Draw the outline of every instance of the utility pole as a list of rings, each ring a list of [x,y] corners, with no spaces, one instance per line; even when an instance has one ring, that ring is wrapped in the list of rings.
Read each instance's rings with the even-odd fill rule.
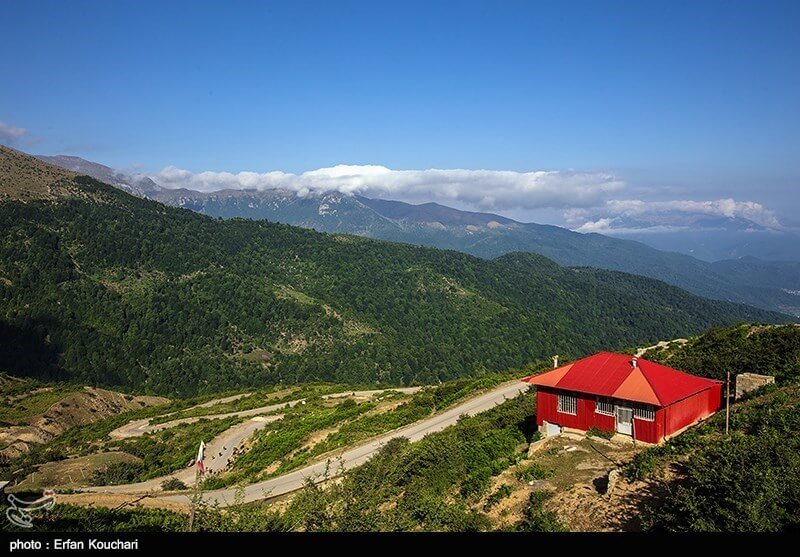
[[[193,532],[195,517],[196,506],[198,502],[199,496],[200,472],[199,467],[196,466],[195,474],[195,478],[194,493],[192,499],[189,524],[188,531]]]
[[[196,507],[200,499],[200,482],[202,474],[205,470],[204,459],[205,444],[201,439],[197,457],[195,461],[195,481],[190,514],[189,526],[188,530],[193,532],[195,517]]]
[[[729,434],[730,412],[730,371],[727,371],[726,390],[726,409],[725,432],[727,436]]]

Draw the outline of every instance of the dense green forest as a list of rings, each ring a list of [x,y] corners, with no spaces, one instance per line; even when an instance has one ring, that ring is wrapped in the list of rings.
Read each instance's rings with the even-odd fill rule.
[[[733,412],[731,436],[723,436],[724,419],[720,415],[709,428],[712,432],[683,441],[683,452],[686,456],[685,475],[673,484],[666,499],[652,504],[648,510],[646,524],[652,530],[685,531],[796,531],[800,526],[800,389],[796,382],[789,387],[776,389]]]
[[[531,254],[511,254],[489,261],[459,253],[339,235],[328,235],[280,224],[239,220],[218,220],[131,196],[90,178],[67,174],[53,179],[51,166],[2,148],[0,224],[0,371],[48,379],[62,379],[174,395],[273,383],[329,380],[352,383],[421,384],[514,367],[555,354],[574,356],[698,332],[710,326],[747,320],[780,321],[787,317],[744,306],[706,300],[660,282],[617,272],[560,267],[546,258]],[[33,193],[18,194],[16,183],[24,183]]]
[[[286,223],[331,233],[348,233],[379,239],[456,250],[489,259],[515,251],[537,253],[566,266],[588,266],[631,273],[657,279],[708,298],[737,302],[799,316],[800,298],[790,293],[800,285],[800,262],[766,261],[750,257],[710,263],[685,254],[659,250],[639,242],[593,233],[584,234],[556,226],[517,222],[495,214],[467,212],[432,203],[417,205],[331,192],[317,195],[301,196],[285,190],[231,190],[203,193],[186,189],[174,190],[160,188],[143,191],[144,195],[168,205],[188,208],[206,215],[227,218],[237,217]],[[107,182],[112,169],[85,161],[81,171]],[[136,187],[134,180],[128,177],[126,182]]]

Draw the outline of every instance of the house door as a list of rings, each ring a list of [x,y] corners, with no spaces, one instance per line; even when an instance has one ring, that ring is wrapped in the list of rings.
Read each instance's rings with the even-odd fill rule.
[[[548,437],[561,434],[562,429],[559,425],[548,422],[544,422],[546,423],[546,435]]]
[[[626,435],[632,435],[632,430],[633,410],[630,408],[621,407],[617,406],[615,409],[616,421],[616,431]]]

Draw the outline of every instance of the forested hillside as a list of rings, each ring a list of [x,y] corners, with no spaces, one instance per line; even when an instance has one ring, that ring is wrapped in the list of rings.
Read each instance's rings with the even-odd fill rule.
[[[428,383],[469,374],[520,366],[556,353],[577,356],[602,348],[616,348],[698,332],[713,325],[743,321],[777,321],[785,316],[734,304],[706,300],[654,280],[614,272],[564,268],[539,255],[513,253],[490,262],[460,253],[375,241],[352,236],[322,234],[286,225],[233,219],[222,221],[134,197],[88,177],[77,177],[10,149],[0,148],[0,329],[0,370],[18,375],[58,378],[172,394],[285,381],[332,380],[344,382]]]
[[[419,205],[348,195],[336,192],[307,196],[284,190],[227,190],[205,193],[183,189],[172,190],[161,188],[145,195],[168,205],[185,207],[210,216],[228,218],[239,217],[285,223],[331,233],[349,233],[380,239],[456,250],[485,258],[492,258],[516,251],[537,253],[566,266],[588,266],[631,273],[657,279],[708,298],[743,303],[796,316],[800,314],[800,288],[799,263],[770,261],[749,258],[710,263],[685,254],[658,250],[643,243],[594,233],[579,233],[557,226],[518,222],[495,214],[463,211],[433,203]]]
[[[119,173],[106,166],[72,156],[37,156],[41,160],[80,174],[88,175],[131,193],[170,205],[190,209],[209,216],[228,218],[238,217],[284,223],[330,233],[348,233],[379,239],[461,251],[484,258],[492,258],[515,251],[537,253],[565,266],[589,266],[650,277],[708,298],[741,303],[800,317],[800,263],[795,261],[769,261],[748,257],[711,262],[670,250],[662,251],[644,243],[595,233],[579,233],[557,226],[518,222],[496,214],[465,211],[434,203],[414,204],[345,194],[335,191],[305,195],[286,189],[231,189],[203,192],[182,188],[176,189],[162,188],[149,178]],[[704,241],[695,239],[694,245],[699,252]],[[775,243],[788,242],[789,234],[782,240],[774,238]],[[744,223],[749,229],[754,223]],[[704,223],[713,228],[714,223]]]
[[[779,382],[800,377],[800,326],[794,324],[775,326],[741,324],[736,326],[715,328],[685,344],[674,344],[662,349],[648,352],[646,357],[688,372],[724,380],[729,370],[732,375],[749,372],[776,376]]]

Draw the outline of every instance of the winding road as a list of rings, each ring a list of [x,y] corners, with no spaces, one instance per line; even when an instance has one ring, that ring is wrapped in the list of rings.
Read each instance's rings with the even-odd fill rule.
[[[236,449],[255,432],[264,427],[269,423],[282,419],[284,415],[274,415],[270,416],[257,416],[245,422],[234,425],[210,441],[206,446],[206,467],[209,472],[214,472],[224,468]],[[161,485],[165,480],[176,479],[187,485],[192,485],[195,480],[195,467],[193,465],[167,475],[136,483],[82,488],[82,491],[101,493],[142,493],[161,490]]]
[[[281,409],[293,407],[304,402],[305,398],[244,410],[225,413],[194,416],[151,425],[151,418],[132,421],[110,432],[108,436],[118,439],[134,437],[167,429],[183,424],[194,423],[203,419],[211,420],[235,417],[247,417],[270,413]],[[350,396],[370,398],[391,389],[406,394],[412,394],[418,391],[421,387],[402,388],[338,392],[321,396],[325,399],[341,398]],[[251,395],[253,393],[246,393],[220,399],[216,399],[184,410],[173,412],[164,416],[187,412],[199,408],[207,408]]]
[[[302,404],[306,399],[299,399],[291,401],[246,410],[178,419],[158,424],[150,425],[150,419],[136,420],[122,426],[111,432],[110,437],[119,439],[135,437],[203,419],[222,419],[232,417],[252,417],[247,421],[237,424],[226,430],[207,443],[205,464],[208,471],[213,472],[224,469],[237,448],[257,431],[272,422],[282,419],[284,414],[261,415]],[[163,482],[170,479],[177,479],[188,485],[193,484],[195,476],[195,466],[190,466],[167,475],[136,483],[108,486],[86,487],[83,491],[102,493],[141,493],[160,490]],[[421,387],[353,391],[347,391],[323,395],[324,399],[332,399],[348,397],[369,398],[390,390],[411,394],[419,391]],[[246,393],[207,402],[188,409],[205,408],[239,399],[251,393]]]
[[[204,501],[225,506],[271,498],[298,490],[303,486],[308,477],[316,482],[323,481],[326,468],[333,477],[341,470],[351,469],[364,463],[392,438],[405,437],[413,442],[423,438],[427,434],[440,431],[455,423],[461,415],[472,416],[492,408],[508,399],[513,398],[524,392],[529,388],[528,384],[516,380],[506,383],[429,418],[380,436],[358,446],[348,449],[326,461],[316,463],[280,476],[244,487],[243,491],[235,488],[207,491],[202,494]],[[165,500],[190,504],[190,496],[185,494],[177,494],[158,497]]]

